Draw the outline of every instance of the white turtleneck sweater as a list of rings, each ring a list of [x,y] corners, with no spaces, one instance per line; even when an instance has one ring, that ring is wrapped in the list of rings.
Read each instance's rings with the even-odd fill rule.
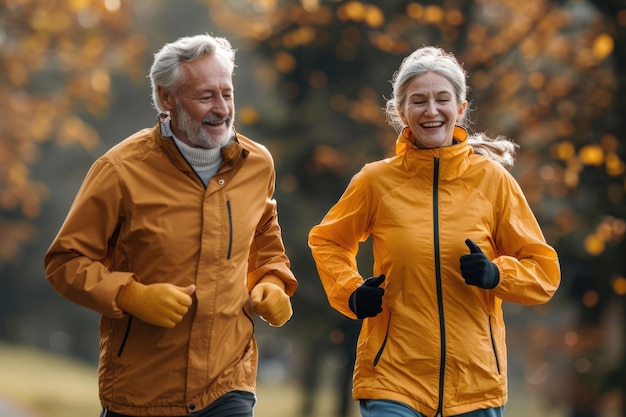
[[[207,185],[209,181],[215,174],[219,168],[223,158],[221,152],[220,148],[209,149],[205,148],[192,147],[179,140],[176,136],[172,135],[173,138],[178,148],[182,154],[202,180],[205,186]]]

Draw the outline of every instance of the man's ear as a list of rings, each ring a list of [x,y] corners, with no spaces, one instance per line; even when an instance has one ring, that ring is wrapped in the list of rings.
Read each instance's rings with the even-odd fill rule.
[[[161,105],[165,111],[170,111],[175,108],[175,104],[174,97],[170,90],[166,89],[161,86],[157,86],[157,90],[158,96],[160,100]]]

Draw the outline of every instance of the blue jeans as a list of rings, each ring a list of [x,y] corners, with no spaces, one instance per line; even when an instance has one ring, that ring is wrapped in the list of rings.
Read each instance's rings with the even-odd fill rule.
[[[207,407],[189,415],[193,417],[253,417],[253,409],[256,402],[256,398],[253,393],[242,391],[233,391],[223,395]],[[105,409],[101,412],[100,417],[132,417],[110,411]]]
[[[360,400],[360,410],[362,417],[427,417],[401,402],[388,400]],[[498,408],[489,408],[470,412],[454,416],[455,417],[504,417],[504,407],[500,407]]]

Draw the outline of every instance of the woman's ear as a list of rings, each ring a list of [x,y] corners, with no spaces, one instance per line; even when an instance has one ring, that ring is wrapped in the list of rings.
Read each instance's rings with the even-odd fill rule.
[[[401,108],[400,107],[396,107],[396,110],[404,126],[408,126],[409,124],[403,113]]]
[[[464,115],[469,102],[465,101],[459,106],[458,113],[456,120],[456,124],[460,123],[463,118]]]

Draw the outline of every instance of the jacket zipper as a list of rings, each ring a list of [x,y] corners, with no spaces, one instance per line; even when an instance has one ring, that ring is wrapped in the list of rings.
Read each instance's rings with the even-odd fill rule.
[[[228,199],[227,204],[228,219],[229,225],[229,241],[228,248],[227,257],[228,261],[231,258],[233,242],[233,223],[232,214],[231,203]]]
[[[439,170],[440,159],[435,157],[434,162],[433,197],[433,220],[434,232],[435,268],[438,306],[441,344],[440,350],[439,395],[436,417],[442,417],[442,410],[444,390],[444,379],[446,356],[446,338],[444,312],[443,307],[442,280],[440,263],[439,232],[438,192]]]

